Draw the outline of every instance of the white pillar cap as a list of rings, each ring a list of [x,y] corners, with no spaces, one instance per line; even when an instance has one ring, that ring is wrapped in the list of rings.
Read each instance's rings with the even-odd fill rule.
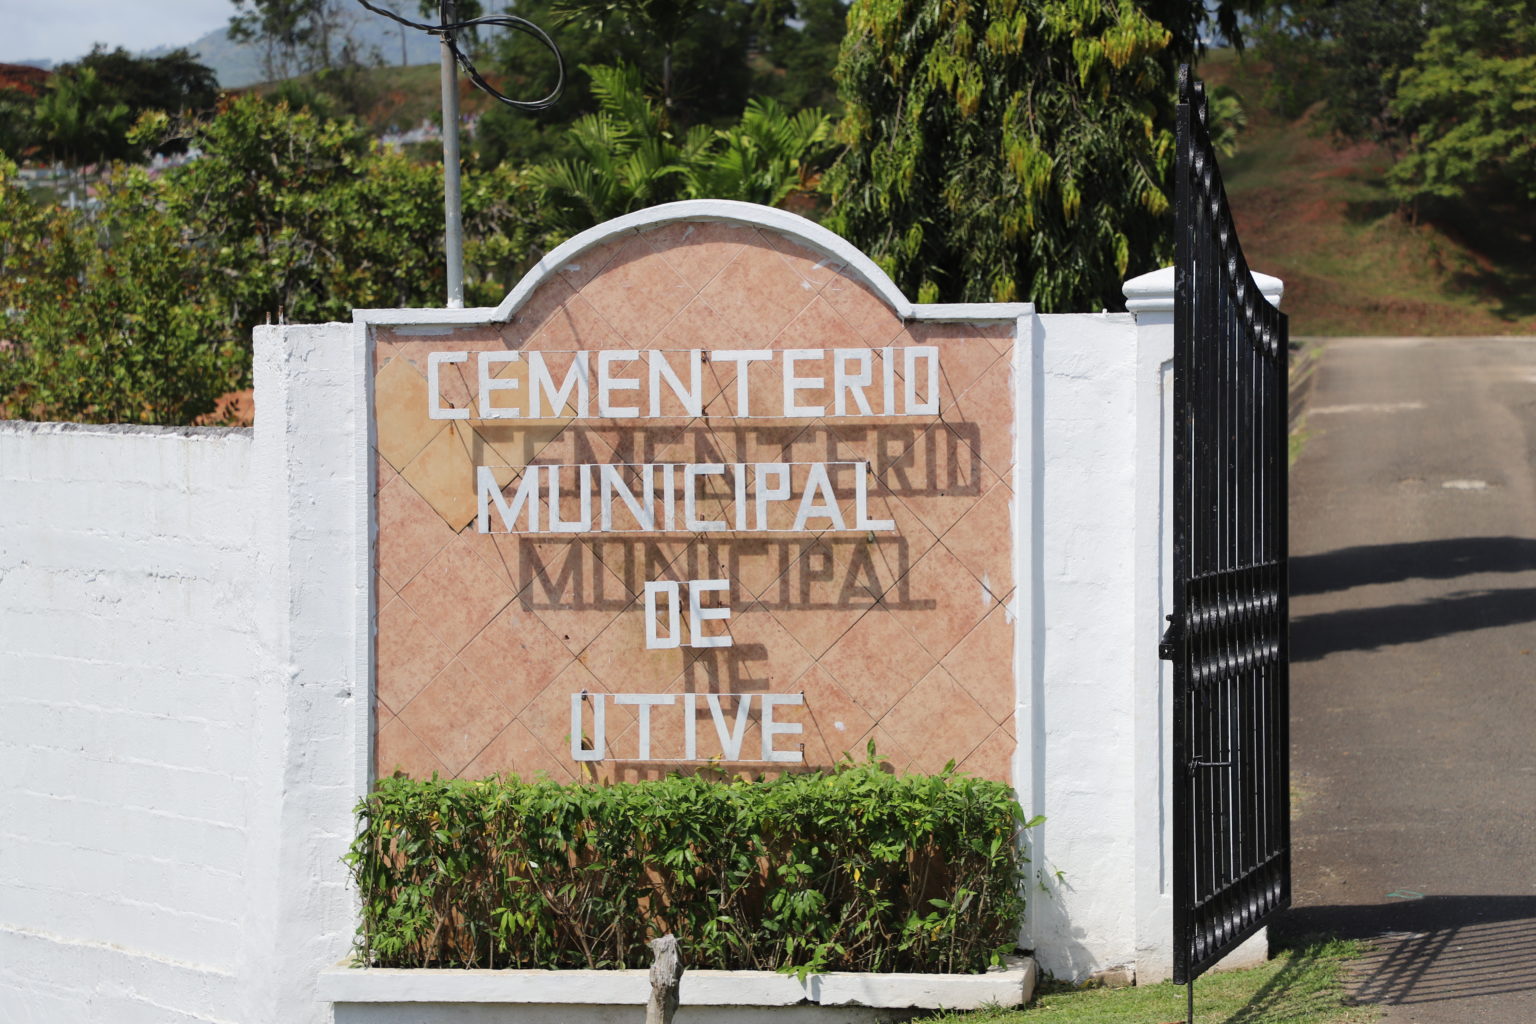
[[[1122,290],[1126,298],[1127,311],[1133,313],[1172,312],[1174,308],[1175,275],[1174,268],[1169,266],[1133,278],[1123,283]],[[1278,308],[1284,291],[1284,282],[1278,278],[1253,271],[1252,276],[1264,298]]]

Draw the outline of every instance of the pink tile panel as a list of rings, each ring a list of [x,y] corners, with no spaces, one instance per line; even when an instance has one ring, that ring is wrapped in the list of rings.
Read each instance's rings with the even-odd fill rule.
[[[581,255],[537,288],[506,326],[421,335],[404,328],[378,330],[374,373],[400,360],[414,376],[391,370],[391,417],[418,390],[432,348],[574,350],[870,347],[878,381],[885,346],[902,347],[934,344],[942,353],[939,416],[740,420],[734,369],[704,362],[705,417],[630,421],[571,420],[471,422],[455,432],[473,465],[504,465],[509,495],[531,465],[632,462],[869,462],[869,515],[896,522],[893,533],[823,533],[825,518],[801,534],[481,535],[473,521],[455,530],[442,491],[456,486],[457,465],[403,474],[382,457],[377,461],[377,771],[478,777],[501,773],[569,779],[645,778],[670,769],[687,729],[682,695],[697,694],[693,726],[701,757],[720,751],[719,727],[734,728],[740,697],[721,697],[723,720],[709,712],[703,694],[803,694],[805,704],[779,713],[803,730],[780,745],[803,752],[805,766],[824,767],[870,743],[898,769],[934,771],[953,758],[967,771],[1006,780],[1012,755],[1012,627],[1003,604],[1011,594],[1012,324],[903,323],[877,295],[833,260],[761,228],[700,222],[632,233]],[[678,703],[652,712],[651,763],[571,760],[571,694],[673,693]],[[727,579],[731,618],[710,628],[731,634],[731,648],[645,650],[644,582]],[[629,759],[638,752],[638,711],[609,705],[606,720],[611,758]],[[457,407],[477,401],[479,376],[472,362],[443,369],[443,400]],[[723,480],[702,485],[700,513],[734,523],[734,494]],[[761,704],[755,695],[740,721],[744,760],[761,751]],[[755,408],[778,408],[782,381],[754,372],[749,393]],[[401,449],[433,434],[431,425],[395,419]],[[838,509],[852,523],[851,471],[835,470]],[[774,507],[769,525],[790,527],[794,508]],[[831,407],[831,385],[802,397]],[[769,768],[748,763],[720,774]]]

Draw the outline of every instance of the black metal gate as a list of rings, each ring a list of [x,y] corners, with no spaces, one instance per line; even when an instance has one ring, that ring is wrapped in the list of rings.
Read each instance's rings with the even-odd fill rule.
[[[1177,124],[1174,515],[1174,610],[1160,653],[1174,662],[1173,789],[1174,981],[1186,984],[1251,935],[1290,902],[1290,843],[1288,787],[1287,380],[1288,320],[1259,293],[1238,243],[1208,132],[1205,90],[1185,69],[1181,73]]]

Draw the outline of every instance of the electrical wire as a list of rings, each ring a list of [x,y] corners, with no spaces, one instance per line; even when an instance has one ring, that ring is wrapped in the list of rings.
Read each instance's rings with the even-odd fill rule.
[[[528,20],[512,15],[504,14],[451,22],[446,21],[447,4],[439,0],[439,24],[435,25],[410,20],[390,10],[375,5],[367,0],[356,0],[362,7],[412,29],[439,36],[446,42],[455,60],[476,87],[508,106],[525,111],[537,111],[547,109],[555,104],[563,93],[566,76],[563,56],[555,43],[546,32]],[[557,67],[557,81],[551,92],[541,99],[529,101],[512,99],[493,87],[483,78],[469,58],[457,45],[454,33],[480,27],[502,27],[529,34],[553,54]]]

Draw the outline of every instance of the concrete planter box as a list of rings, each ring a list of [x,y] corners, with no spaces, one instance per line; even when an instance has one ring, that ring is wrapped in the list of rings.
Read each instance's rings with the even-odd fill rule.
[[[463,970],[354,968],[345,962],[320,973],[317,997],[334,1005],[336,1024],[416,1024],[426,1021],[461,1024],[488,1022],[546,1022],[564,1024],[633,1024],[641,1019],[650,992],[648,970]],[[803,982],[791,975],[759,971],[689,971],[683,976],[677,1024],[762,1021],[774,1024],[855,1024],[904,1020],[920,1010],[1021,1006],[1032,995],[1037,974],[1033,958],[1018,958],[980,975],[834,973],[810,975]]]

